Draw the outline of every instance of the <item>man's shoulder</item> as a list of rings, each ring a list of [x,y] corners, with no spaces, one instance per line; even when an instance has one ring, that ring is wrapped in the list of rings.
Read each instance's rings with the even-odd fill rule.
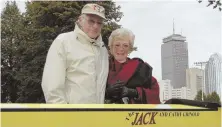
[[[60,33],[59,36],[58,34],[53,43],[60,45],[67,45],[70,41],[73,42],[75,41],[75,35],[74,31],[72,31],[68,32]]]
[[[67,39],[73,37],[74,33],[75,35],[74,31],[72,31],[68,32],[62,33],[57,36],[57,39]]]

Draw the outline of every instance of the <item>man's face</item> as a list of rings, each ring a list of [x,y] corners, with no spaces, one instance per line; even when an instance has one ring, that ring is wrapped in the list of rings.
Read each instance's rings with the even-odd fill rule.
[[[88,14],[84,17],[81,18],[85,18],[81,20],[81,24],[83,32],[85,32],[89,37],[94,39],[95,38],[99,36],[101,32],[101,30],[103,26],[103,19],[100,17],[96,15],[90,14]]]

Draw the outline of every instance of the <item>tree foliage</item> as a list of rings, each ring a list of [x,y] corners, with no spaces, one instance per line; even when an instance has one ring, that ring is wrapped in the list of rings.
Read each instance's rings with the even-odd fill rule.
[[[83,6],[87,3],[96,3],[103,6],[106,10],[106,15],[107,19],[105,22],[104,28],[102,30],[102,35],[103,39],[107,44],[108,40],[108,37],[113,30],[120,27],[117,23],[121,18],[123,14],[120,11],[120,7],[115,5],[115,3],[111,1],[56,1],[52,2],[46,1],[34,1],[26,3],[26,12],[23,14],[20,13],[17,7],[16,2],[8,2],[7,5],[2,13],[2,29],[1,33],[2,37],[2,56],[1,60],[2,64],[1,70],[2,68],[2,101],[5,102],[36,103],[43,103],[45,102],[41,86],[42,75],[46,57],[49,48],[54,39],[58,36],[58,34],[74,30],[75,22],[80,14]]]
[[[209,102],[213,102],[221,104],[220,98],[218,94],[215,92],[210,93],[212,94],[207,95],[206,100],[205,101]]]
[[[213,102],[216,103],[221,104],[220,98],[218,94],[216,92],[212,92],[212,93],[207,95],[207,97],[203,92],[203,101],[202,98],[202,91],[201,90],[199,91],[198,92],[194,100],[201,101],[209,102]]]
[[[206,100],[206,96],[203,92],[202,94],[202,90],[201,90],[199,91],[198,91],[196,96],[194,100],[201,101],[202,101]],[[203,100],[202,98],[203,95]]]
[[[208,0],[208,4],[207,7],[212,6],[214,10],[215,9],[216,9],[217,7],[220,12],[222,9],[221,7],[222,3],[221,5],[221,0]],[[202,3],[203,0],[198,0],[199,3]]]
[[[24,20],[23,16],[20,13],[18,8],[16,4],[16,2],[8,2],[7,1],[6,6],[1,15],[2,20],[1,21],[1,73],[1,82],[1,96],[2,94],[1,98],[2,102],[15,102],[17,98],[18,94],[18,90],[21,83],[17,78],[20,69],[22,65],[20,64],[21,60],[20,58],[21,54],[25,48],[24,41],[24,36],[21,34],[24,34],[23,28],[24,28],[23,22]]]

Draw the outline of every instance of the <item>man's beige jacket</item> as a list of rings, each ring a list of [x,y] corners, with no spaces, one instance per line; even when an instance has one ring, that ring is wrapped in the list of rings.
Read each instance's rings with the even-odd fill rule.
[[[43,74],[42,83],[42,88],[44,93],[45,99],[47,103],[58,103],[81,104],[99,104],[104,103],[106,82],[107,80],[109,63],[108,62],[108,52],[102,41],[101,34],[97,40],[90,39],[76,24],[75,30],[71,32],[60,34],[53,42],[48,52]]]

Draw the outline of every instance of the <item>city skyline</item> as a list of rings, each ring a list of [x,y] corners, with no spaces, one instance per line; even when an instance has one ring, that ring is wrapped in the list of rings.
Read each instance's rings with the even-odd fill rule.
[[[175,34],[181,34],[181,28],[182,30],[182,36],[186,36],[188,44],[189,67],[199,67],[194,66],[194,62],[204,61],[208,60],[210,56],[216,52],[221,54],[221,12],[218,11],[206,6],[206,2],[201,3],[201,4],[196,1],[183,1],[179,2],[173,1],[155,1],[128,2],[122,1],[116,3],[122,7],[121,11],[124,13],[124,17],[121,19],[120,24],[124,27],[131,29],[136,35],[135,44],[138,48],[138,51],[131,54],[131,57],[141,57],[153,67],[153,74],[158,80],[162,80],[161,61],[161,49],[162,39],[173,34],[173,21],[174,19],[175,30],[174,28]]]

